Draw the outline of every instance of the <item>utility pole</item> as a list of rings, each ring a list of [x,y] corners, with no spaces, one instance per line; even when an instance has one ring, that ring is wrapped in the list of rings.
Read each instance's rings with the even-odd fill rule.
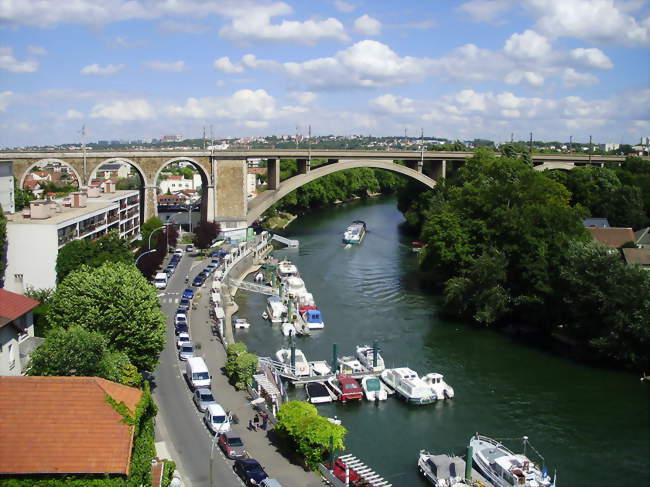
[[[420,162],[421,170],[423,166],[424,154],[423,134],[423,129],[421,127],[420,144],[420,156],[421,154]]]
[[[530,132],[529,147],[529,153],[532,154],[533,144],[533,134],[534,133]]]
[[[406,149],[407,145],[407,140],[408,142],[407,135],[407,128],[405,128],[404,131],[404,146]]]
[[[510,143],[512,144],[514,141],[514,135],[511,131]]]
[[[82,137],[82,141],[83,163],[83,175],[84,179],[83,183],[87,185],[88,184],[87,165],[86,155],[85,132],[85,125],[82,125],[81,133]],[[79,184],[79,189],[81,189],[81,184]]]
[[[309,146],[308,144],[309,150],[308,157],[309,167],[311,167],[311,125],[309,125],[308,130],[308,136]]]
[[[206,129],[204,125],[203,127],[203,150],[207,149],[206,148]]]
[[[589,162],[591,165],[592,157],[593,148],[592,143],[592,137],[590,134],[589,139]]]
[[[570,136],[569,147],[569,154],[573,153],[572,152],[572,135]]]
[[[298,149],[299,145],[299,128],[300,127],[296,126],[296,138],[295,136],[296,144],[296,149]]]

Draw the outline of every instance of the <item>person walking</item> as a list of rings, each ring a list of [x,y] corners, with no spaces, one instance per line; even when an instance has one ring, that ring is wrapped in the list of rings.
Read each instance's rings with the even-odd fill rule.
[[[249,425],[248,423],[247,429],[251,431],[256,431],[256,429],[255,425],[254,425],[252,420],[249,420]]]
[[[264,430],[268,429],[267,428],[268,420],[268,416],[267,414],[263,412],[262,415],[262,423],[261,428]]]

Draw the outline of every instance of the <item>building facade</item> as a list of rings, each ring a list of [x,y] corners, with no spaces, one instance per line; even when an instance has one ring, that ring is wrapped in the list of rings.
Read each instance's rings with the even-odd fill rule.
[[[16,293],[24,293],[28,286],[36,289],[56,287],[56,261],[59,249],[68,242],[78,239],[95,239],[111,231],[117,231],[120,237],[133,241],[140,235],[140,191],[114,191],[101,193],[98,188],[89,188],[87,193],[72,193],[70,197],[60,200],[32,202],[29,210],[8,216],[7,227],[7,264],[5,274],[5,288]]]
[[[4,213],[12,213],[15,211],[14,202],[14,188],[13,165],[12,161],[1,160],[0,163],[0,205]]]
[[[32,310],[40,303],[23,295],[0,289],[0,376],[22,375],[29,361],[31,353],[43,340],[34,336],[33,314]]]

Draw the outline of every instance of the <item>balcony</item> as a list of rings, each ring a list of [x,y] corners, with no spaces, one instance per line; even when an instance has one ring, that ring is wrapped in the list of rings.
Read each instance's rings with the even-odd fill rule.
[[[63,245],[68,242],[77,238],[79,234],[75,231],[72,232],[66,233],[62,235],[59,235],[58,240],[58,244],[59,246]]]
[[[85,225],[82,228],[81,226],[79,232],[80,236],[84,236],[89,234],[96,230],[96,229],[106,225],[106,220],[101,221],[93,224]]]
[[[107,219],[107,223],[110,224],[119,220],[119,215],[117,214],[113,215],[109,215]]]

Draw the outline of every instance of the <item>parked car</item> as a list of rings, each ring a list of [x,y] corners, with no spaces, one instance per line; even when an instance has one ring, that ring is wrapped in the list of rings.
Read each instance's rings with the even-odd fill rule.
[[[217,403],[207,406],[204,415],[204,421],[209,430],[214,434],[230,431],[230,419],[221,405]]]
[[[220,263],[220,259],[218,258],[214,258],[212,259],[210,264],[212,265],[212,264],[216,266],[218,266]]]
[[[187,314],[183,311],[177,311],[176,315],[175,316],[175,323],[176,325],[182,323],[187,324]]]
[[[203,285],[204,281],[204,279],[198,276],[193,279],[192,284],[193,287],[199,287]]]
[[[201,387],[194,390],[193,400],[198,409],[203,413],[209,405],[213,404],[217,404],[213,394],[210,388]]]
[[[235,472],[247,486],[255,486],[259,485],[261,481],[267,478],[268,476],[257,460],[251,459],[236,459],[233,468]]]
[[[180,345],[178,355],[180,360],[184,361],[188,359],[189,358],[194,356],[194,350],[193,345],[191,341],[187,342]]]
[[[243,442],[239,436],[231,432],[228,432],[219,434],[218,439],[218,444],[226,456],[231,459],[243,458],[247,458],[247,452],[245,451]]]
[[[182,257],[184,253],[184,252],[182,248],[176,248],[173,253],[174,255],[175,256]]]
[[[181,335],[179,334],[183,333],[189,334],[189,329],[187,325],[188,324],[180,324],[176,326],[175,327],[175,331],[176,335]]]
[[[188,333],[184,332],[177,334],[177,338],[176,343],[177,349],[180,349],[181,345],[192,341]]]
[[[189,299],[184,297],[180,300],[178,310],[181,311],[185,311],[189,309],[191,305],[191,303]]]
[[[188,252],[193,252],[194,250],[194,246],[192,244],[188,244],[187,246],[186,244],[186,249],[184,249]]]
[[[182,298],[186,298],[186,299],[190,300],[194,298],[194,290],[191,288],[186,288],[183,293]]]
[[[216,265],[211,263],[205,268],[204,272],[206,272],[209,274],[213,272],[216,268]]]
[[[266,478],[260,483],[260,487],[282,487],[280,483],[275,479],[270,478]]]

